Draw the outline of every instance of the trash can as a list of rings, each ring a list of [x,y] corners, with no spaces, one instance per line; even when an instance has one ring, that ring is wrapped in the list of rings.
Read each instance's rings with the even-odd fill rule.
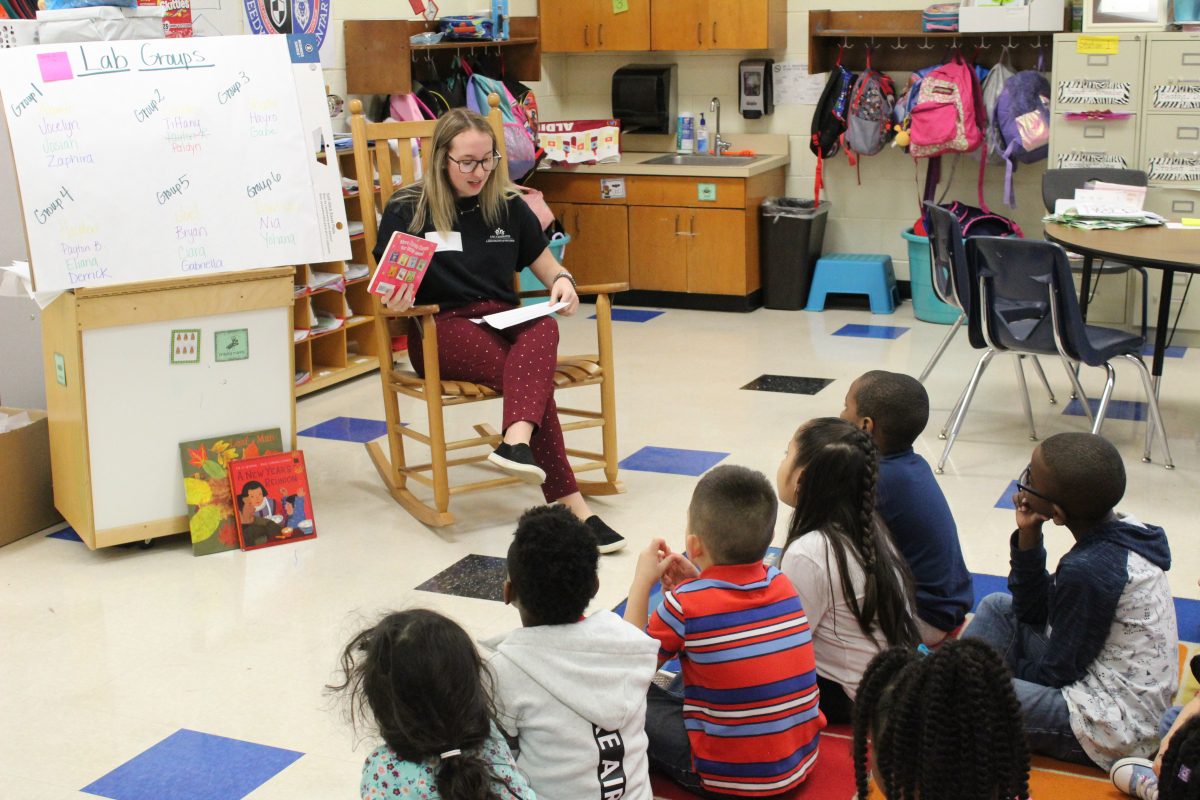
[[[528,266],[520,272],[520,291],[527,291],[544,290],[545,288]],[[558,262],[562,263],[566,245],[572,240],[568,234],[561,233],[551,240],[548,246],[552,254]],[[546,302],[546,298],[542,297],[523,298],[522,305],[528,305]]]
[[[911,292],[915,316],[922,321],[941,324],[952,324],[958,317],[960,313],[959,309],[940,300],[933,287],[931,252],[928,237],[915,234],[912,227],[902,232],[902,237],[907,241]]]
[[[803,309],[807,301],[813,269],[821,254],[825,227],[830,203],[826,201],[815,204],[812,200],[784,197],[766,198],[760,208],[760,266],[764,292],[764,305],[771,309],[794,310]]]

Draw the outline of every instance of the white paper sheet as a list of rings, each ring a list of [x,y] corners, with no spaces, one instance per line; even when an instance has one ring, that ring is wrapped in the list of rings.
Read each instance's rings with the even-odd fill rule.
[[[44,310],[63,291],[32,291],[29,263],[22,261],[14,261],[11,266],[0,266],[0,296],[19,297],[30,297]]]
[[[545,316],[552,314],[563,308],[567,307],[567,303],[561,302],[551,305],[549,301],[541,303],[528,305],[506,311],[488,315],[480,319],[472,319],[471,322],[485,323],[494,328],[500,330]]]
[[[827,74],[809,75],[808,64],[804,62],[784,61],[773,64],[772,68],[774,99],[775,105],[814,105],[818,102],[827,79]]]

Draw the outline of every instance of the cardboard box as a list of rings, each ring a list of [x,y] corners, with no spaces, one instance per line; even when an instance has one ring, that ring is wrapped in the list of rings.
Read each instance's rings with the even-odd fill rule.
[[[964,33],[997,33],[1027,31],[1059,32],[1064,30],[1065,16],[1065,0],[1029,0],[1023,5],[978,5],[970,0],[966,0],[959,9],[959,32]]]
[[[0,545],[4,545],[51,526],[62,520],[53,503],[47,415],[45,411],[0,407],[0,412],[11,415],[26,410],[34,421],[29,425],[0,434],[0,510]]]

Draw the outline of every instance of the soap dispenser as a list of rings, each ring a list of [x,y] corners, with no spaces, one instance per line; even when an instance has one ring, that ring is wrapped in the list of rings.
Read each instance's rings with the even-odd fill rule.
[[[709,154],[710,149],[709,144],[709,135],[707,130],[705,116],[701,112],[700,120],[697,132],[696,145],[696,153],[705,155]]]

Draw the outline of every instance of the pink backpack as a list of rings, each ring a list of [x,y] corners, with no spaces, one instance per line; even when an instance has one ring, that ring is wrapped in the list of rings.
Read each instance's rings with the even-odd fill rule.
[[[396,121],[416,121],[433,120],[438,117],[419,99],[415,93],[395,94],[390,96],[389,110],[390,116]]]
[[[915,158],[929,158],[946,153],[971,152],[978,148],[983,141],[986,128],[986,111],[982,101],[981,87],[974,69],[967,64],[960,53],[956,53],[953,60],[937,68],[922,80],[917,100],[911,111],[910,142],[910,154]]]

